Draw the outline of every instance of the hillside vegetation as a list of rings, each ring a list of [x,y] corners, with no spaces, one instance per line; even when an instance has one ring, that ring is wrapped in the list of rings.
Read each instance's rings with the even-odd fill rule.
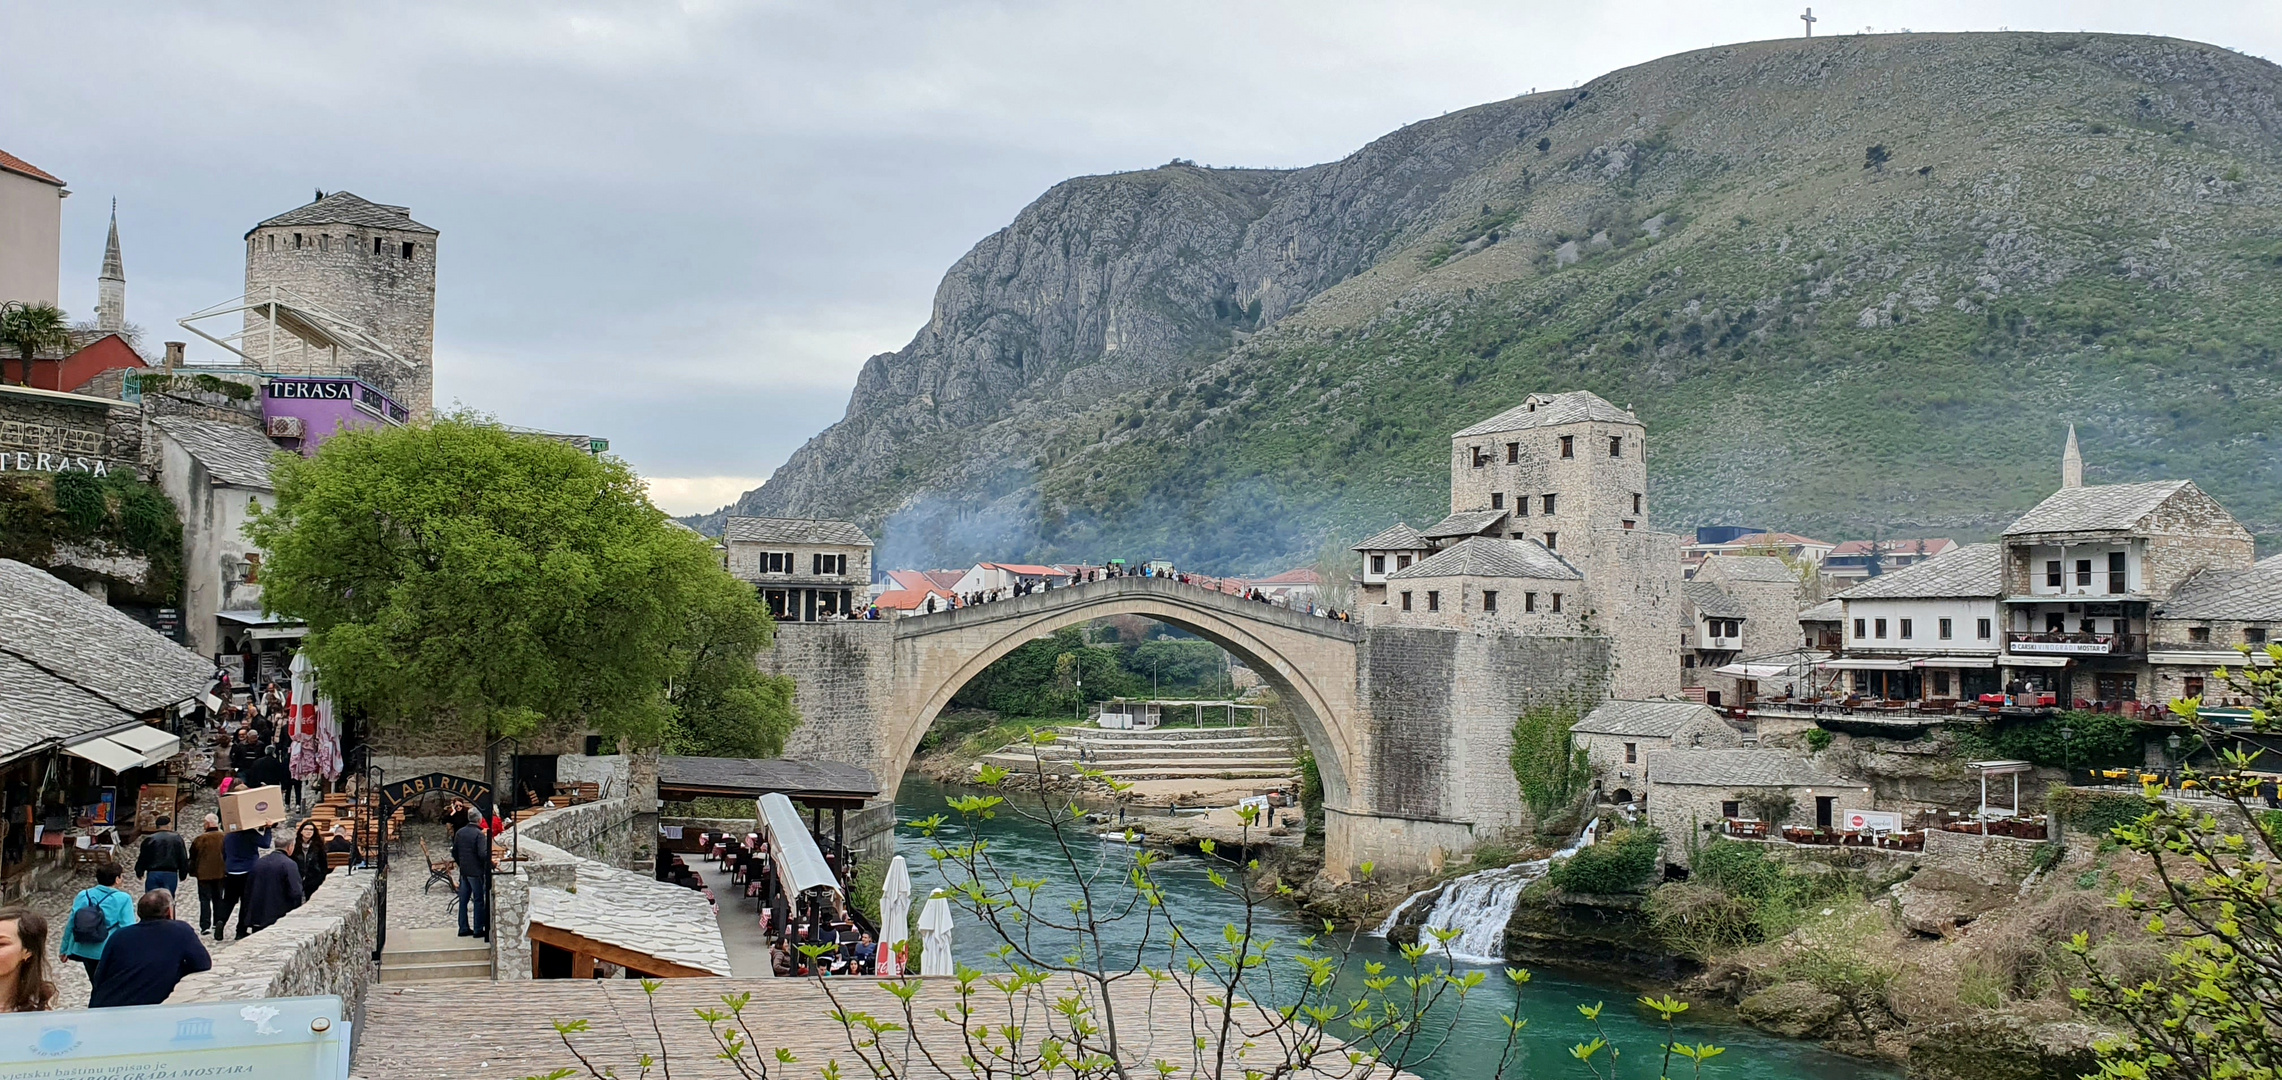
[[[913,344],[868,362],[844,420],[814,439],[734,512],[855,518],[876,531],[884,565],[962,564],[976,557],[1164,556],[1231,571],[1279,569],[1401,517],[1419,525],[1446,510],[1447,433],[1544,390],[1588,389],[1635,409],[1649,426],[1654,525],[1746,523],[1821,535],[1989,535],[2054,487],[2065,426],[2079,426],[2092,482],[2192,476],[2269,540],[2282,532],[2276,349],[2282,328],[2282,68],[2210,45],[2130,35],[2008,33],[1847,37],[1743,44],[1668,57],[1567,90],[1493,103],[1406,127],[1337,162],[1288,172],[1179,165],[1062,183],[954,265]]]

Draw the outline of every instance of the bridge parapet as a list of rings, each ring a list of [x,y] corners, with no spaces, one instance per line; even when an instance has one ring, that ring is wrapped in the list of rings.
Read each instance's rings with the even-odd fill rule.
[[[1363,640],[1363,627],[1351,622],[1303,613],[1272,604],[1253,601],[1169,578],[1126,576],[1039,591],[1028,595],[924,615],[906,616],[895,621],[896,637],[901,638],[961,629],[1004,620],[1029,619],[1043,612],[1144,596],[1233,618],[1258,621],[1351,643]]]

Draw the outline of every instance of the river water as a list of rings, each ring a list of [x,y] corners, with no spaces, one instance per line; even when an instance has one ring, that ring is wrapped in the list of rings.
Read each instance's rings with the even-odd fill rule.
[[[1523,993],[1520,1016],[1529,1023],[1520,1040],[1523,1063],[1510,1077],[1557,1078],[1588,1075],[1569,1055],[1569,1047],[1594,1036],[1577,1006],[1607,1002],[1600,1025],[1628,1055],[1622,1076],[1654,1075],[1643,1060],[1663,1042],[1663,1026],[1631,1004],[1639,994],[1614,981],[1598,982],[1571,972],[1537,971]],[[1702,1068],[1704,1080],[1898,1080],[1900,1071],[1828,1053],[1808,1043],[1781,1039],[1736,1025],[1688,1023],[1677,1030],[1681,1042],[1711,1042],[1728,1050]],[[1501,1017],[1513,1000],[1497,967],[1479,965],[1490,977],[1459,1015],[1455,1036],[1438,1057],[1412,1067],[1424,1080],[1469,1080],[1492,1075],[1506,1033]],[[1008,873],[1048,881],[1035,902],[1037,910],[1064,913],[1079,891],[1056,843],[1046,828],[1004,813],[981,828],[992,856]],[[1159,864],[1169,906],[1189,934],[1218,941],[1222,927],[1243,917],[1244,907],[1205,880],[1209,862],[1200,855],[1176,855]],[[896,811],[900,823],[942,813],[948,822],[938,835],[954,843],[968,837],[945,799],[965,792],[914,774],[904,778]],[[945,879],[927,853],[933,844],[908,824],[898,824],[898,847],[912,874],[915,909]],[[961,912],[953,952],[966,965],[989,971],[1004,966],[989,954],[1006,943]],[[1124,896],[1120,868],[1137,849],[1079,836],[1080,860],[1103,869],[1107,897]],[[1278,907],[1267,912],[1274,926],[1260,932],[1284,942],[1275,955],[1288,957],[1293,940],[1321,928],[1293,909]],[[1386,961],[1394,974],[1407,969],[1385,940],[1364,934],[1356,939],[1350,966],[1356,979],[1365,960]],[[1136,919],[1111,930],[1112,943],[1131,949],[1141,938]],[[1068,941],[1056,941],[1044,955],[1067,953]]]

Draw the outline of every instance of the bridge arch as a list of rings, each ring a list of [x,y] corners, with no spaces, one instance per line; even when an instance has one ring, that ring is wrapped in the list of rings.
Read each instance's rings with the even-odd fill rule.
[[[1238,657],[1289,703],[1321,773],[1327,804],[1338,809],[1356,805],[1362,744],[1356,696],[1360,627],[1249,601],[1167,579],[1127,577],[1044,591],[1020,598],[896,621],[894,650],[898,708],[883,720],[882,779],[891,787],[899,783],[921,739],[958,690],[1017,647],[1070,626],[1113,615],[1130,614],[1169,624],[1208,640]]]

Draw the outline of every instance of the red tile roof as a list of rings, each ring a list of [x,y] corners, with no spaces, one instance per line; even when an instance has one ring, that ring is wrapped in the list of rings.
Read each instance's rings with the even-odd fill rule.
[[[1034,576],[1069,576],[1066,572],[1047,566],[1028,564],[984,563],[983,566],[1002,570],[1019,575]]]
[[[1312,568],[1301,567],[1264,578],[1251,579],[1249,583],[1252,587],[1264,587],[1290,585],[1320,585],[1322,581],[1321,575]]]
[[[948,610],[950,593],[939,590],[901,589],[884,592],[875,602],[875,606],[883,610],[909,611],[921,609],[929,596],[939,597],[937,610]]]
[[[60,187],[64,186],[64,181],[0,149],[0,170],[19,174]]]

